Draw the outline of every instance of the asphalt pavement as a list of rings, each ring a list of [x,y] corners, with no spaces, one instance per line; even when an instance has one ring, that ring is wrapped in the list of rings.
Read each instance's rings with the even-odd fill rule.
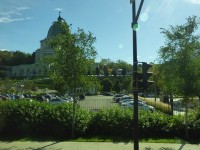
[[[121,143],[115,142],[117,143],[111,142],[58,142],[54,141],[42,142],[24,141],[26,142],[20,141],[14,141],[10,142],[0,141],[0,150],[134,150],[134,146],[132,142],[126,143]],[[186,144],[166,143],[140,143],[139,145],[139,149],[142,150],[200,150],[200,144]]]

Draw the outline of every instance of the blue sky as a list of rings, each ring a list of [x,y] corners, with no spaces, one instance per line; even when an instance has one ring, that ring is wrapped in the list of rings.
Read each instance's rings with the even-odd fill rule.
[[[74,31],[79,27],[87,31],[92,32],[97,39],[95,46],[98,53],[97,60],[98,61],[103,58],[108,58],[115,61],[120,59],[132,64],[133,57],[132,31],[131,27],[132,17],[132,8],[129,0],[52,0],[0,0],[0,50],[20,50],[24,52],[31,53],[40,47],[40,40],[44,39],[47,35],[48,30],[53,21],[57,20],[58,12],[61,11],[61,17],[65,19],[68,24],[72,24],[72,28]],[[162,34],[160,34],[160,28],[167,28],[171,25],[180,25],[186,23],[186,18],[193,15],[200,17],[200,0],[144,0],[144,4],[139,19],[139,29],[137,30],[138,44],[138,61],[155,62],[157,56],[157,52],[162,45],[164,45],[164,38]],[[136,0],[137,8],[141,0]]]

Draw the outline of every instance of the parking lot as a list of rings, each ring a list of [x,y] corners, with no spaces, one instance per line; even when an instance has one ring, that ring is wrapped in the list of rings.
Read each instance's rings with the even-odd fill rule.
[[[112,98],[114,97],[110,96],[107,96],[100,95],[96,96],[86,96],[84,100],[79,101],[78,103],[80,106],[81,107],[88,110],[94,111],[98,111],[100,109],[109,108],[113,107],[118,106],[118,103],[115,103]]]

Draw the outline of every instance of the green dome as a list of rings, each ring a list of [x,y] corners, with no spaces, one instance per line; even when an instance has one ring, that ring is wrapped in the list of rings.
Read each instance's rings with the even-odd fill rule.
[[[67,24],[64,19],[60,17],[60,14],[57,20],[58,21],[54,21],[48,31],[47,38],[51,38],[57,36],[59,34],[60,34],[64,33],[63,24],[67,25]]]

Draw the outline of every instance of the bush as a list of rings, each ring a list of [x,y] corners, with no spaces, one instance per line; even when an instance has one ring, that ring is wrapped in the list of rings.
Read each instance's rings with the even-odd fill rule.
[[[125,137],[132,138],[134,134],[134,130],[133,113],[130,109],[124,109],[117,107],[115,108],[114,108],[102,110],[94,114],[93,114],[87,134],[90,135],[96,136],[96,135],[100,136]],[[185,125],[183,124],[184,120],[183,117],[178,116],[174,116],[174,117],[158,112],[150,113],[152,112],[139,111],[139,134],[141,138],[152,137],[158,137],[162,138],[171,137],[184,137]]]
[[[15,136],[35,136],[40,137],[67,138],[71,138],[72,119],[72,115],[73,105],[69,103],[58,105],[51,105],[47,103],[40,103],[36,101],[31,102],[23,100],[17,101],[0,101],[0,135]],[[103,136],[132,138],[134,133],[133,111],[129,109],[123,109],[119,107],[114,107],[110,109],[105,109],[98,112],[87,112],[77,106],[76,112],[75,127],[75,134],[77,137],[84,136]],[[164,115],[163,113],[155,112],[153,113],[149,112],[139,111],[139,134],[141,138],[156,137],[162,138],[171,137],[179,137],[184,138],[185,134],[185,125],[183,116],[174,116]],[[200,129],[200,108],[199,108],[189,114],[189,137],[192,139],[199,139]]]
[[[1,128],[0,133],[1,135],[20,136],[39,136],[60,137],[64,137],[68,138],[71,137],[72,111],[72,104],[67,103],[60,105],[51,105],[47,103],[41,103],[34,101],[32,102],[20,100],[18,101],[8,101],[0,103],[0,115],[1,121],[3,125]],[[88,126],[89,120],[90,122],[90,117],[89,113],[79,108],[77,108],[76,126],[75,131],[79,136],[84,133]]]
[[[118,107],[113,107],[115,108],[101,110],[98,112],[93,114],[90,124],[89,129],[87,133],[90,135],[97,136],[95,135],[106,136],[115,136],[130,137],[132,134],[133,122],[133,118],[132,111],[128,109],[122,109]]]
[[[197,108],[191,112],[190,112],[189,116],[189,120],[188,127],[189,137],[191,137],[193,139],[199,139],[200,131],[200,107]]]

